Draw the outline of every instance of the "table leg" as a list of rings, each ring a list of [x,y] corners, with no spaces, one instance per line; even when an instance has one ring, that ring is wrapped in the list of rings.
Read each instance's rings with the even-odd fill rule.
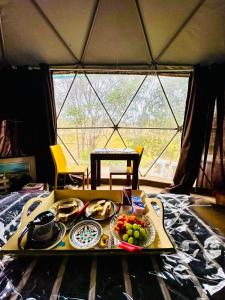
[[[133,162],[133,173],[132,184],[132,188],[133,190],[137,190],[138,182],[138,159],[134,159]]]
[[[126,181],[126,185],[129,186],[130,186],[131,182],[131,175],[127,175]],[[130,167],[131,165],[131,160],[127,160],[127,167]]]
[[[96,185],[97,187],[96,180],[96,161],[95,159],[91,157],[91,190],[96,190]]]
[[[100,186],[101,184],[101,160],[99,159],[97,160],[96,161],[97,175],[97,186]]]

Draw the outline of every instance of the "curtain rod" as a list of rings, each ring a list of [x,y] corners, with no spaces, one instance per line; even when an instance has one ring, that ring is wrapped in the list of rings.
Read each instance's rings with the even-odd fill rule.
[[[190,72],[193,70],[193,66],[187,66],[181,65],[177,66],[171,65],[173,66],[163,65],[154,65],[156,66],[150,65],[119,65],[115,66],[111,65],[83,65],[85,66],[77,65],[64,65],[66,66],[58,65],[52,65],[51,67],[50,65],[50,70],[55,71],[66,71],[64,70],[73,71],[77,71],[81,72],[88,71],[88,72],[95,71],[102,71],[107,72],[105,71],[116,72],[168,72]]]
[[[92,73],[98,72],[98,73],[102,72],[117,73],[115,72],[140,73],[163,73],[161,72],[170,73],[189,73],[193,71],[193,66],[183,66],[179,65],[175,66],[161,65],[122,65],[118,66],[108,65],[82,65],[84,66],[78,65],[49,65],[49,69],[52,71],[61,72],[66,71],[75,72],[73,71],[80,72],[90,72],[88,73],[94,72]],[[27,65],[27,68],[31,70],[33,69],[35,70],[40,69],[40,66],[31,66]],[[14,69],[17,69],[18,66],[12,65],[14,66],[10,66]]]

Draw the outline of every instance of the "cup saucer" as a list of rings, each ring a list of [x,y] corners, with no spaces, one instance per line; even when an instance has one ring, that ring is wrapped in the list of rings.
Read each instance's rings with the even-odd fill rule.
[[[26,242],[24,249],[33,250],[39,249],[40,250],[48,250],[54,248],[64,237],[66,233],[66,227],[63,223],[59,222],[60,223],[55,223],[55,225],[53,229],[53,236],[50,240],[44,241],[36,241],[31,239]]]

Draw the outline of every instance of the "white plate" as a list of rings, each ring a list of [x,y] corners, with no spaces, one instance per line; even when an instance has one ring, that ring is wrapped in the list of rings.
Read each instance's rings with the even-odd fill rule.
[[[102,221],[112,217],[115,214],[117,206],[116,205],[114,202],[108,199],[93,199],[95,200],[91,200],[89,205],[86,209],[85,211],[86,217],[88,217],[93,220],[98,221]],[[92,206],[96,204],[96,203],[101,200],[104,200],[110,202],[111,204],[111,210],[109,214],[105,217],[101,217],[100,215],[96,214],[90,215],[91,210]]]
[[[57,206],[62,203],[74,200],[76,200],[78,204],[78,209],[80,210],[82,209],[84,205],[83,201],[77,198],[65,198],[67,199],[62,199],[56,202],[51,206],[50,206],[49,210],[56,214],[57,214]],[[70,220],[66,222],[59,221],[61,222],[65,225],[67,230],[71,229],[73,227],[74,223],[74,219],[76,219],[76,217],[75,217]]]
[[[147,237],[146,240],[139,244],[140,247],[145,248],[149,246],[150,244],[154,242],[156,235],[156,231],[154,226],[151,220],[145,216],[141,216],[140,218],[139,216],[136,218],[144,222],[146,227],[145,228],[147,233]],[[110,223],[110,232],[112,233],[114,240],[114,242],[116,245],[123,241],[121,236],[120,238],[119,234],[114,230],[114,227],[119,216],[124,214],[118,214],[120,215],[115,215],[112,219]]]

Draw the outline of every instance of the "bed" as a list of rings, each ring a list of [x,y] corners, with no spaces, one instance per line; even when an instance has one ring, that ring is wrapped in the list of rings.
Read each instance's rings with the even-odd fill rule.
[[[176,252],[171,254],[132,256],[95,256],[53,257],[49,256],[41,257],[15,257],[11,255],[1,256],[0,267],[0,299],[53,299],[66,300],[101,299],[105,300],[110,299],[114,300],[127,299],[131,300],[168,299],[225,299],[225,245],[223,236],[198,217],[191,208],[191,198],[186,195],[162,194],[149,194],[148,197],[156,197],[162,200],[165,210],[165,226],[176,246]],[[40,191],[33,193],[16,192],[0,198],[0,246],[2,246],[17,229],[20,219],[23,206],[30,199],[37,196],[42,197],[48,196],[49,192]]]

